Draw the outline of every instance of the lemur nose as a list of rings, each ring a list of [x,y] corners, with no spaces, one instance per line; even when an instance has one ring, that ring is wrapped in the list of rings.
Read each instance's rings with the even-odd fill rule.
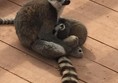
[[[63,4],[61,5],[69,5],[70,4],[70,0],[65,0]]]

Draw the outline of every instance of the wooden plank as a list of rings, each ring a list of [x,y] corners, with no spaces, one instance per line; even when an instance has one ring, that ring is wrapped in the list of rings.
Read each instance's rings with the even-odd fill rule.
[[[12,4],[14,3],[9,2],[6,0],[0,0],[0,10],[2,10],[0,13],[0,18],[6,18],[4,17],[8,18],[12,18],[10,17],[14,18],[16,14],[16,10],[17,11],[21,8],[19,6]]]
[[[60,83],[60,79],[59,81],[60,78],[58,74],[57,70],[52,67],[49,66],[45,64],[44,63],[32,58],[32,57],[29,56],[21,52],[16,50],[17,49],[14,49],[11,47],[0,42],[0,66],[5,67],[3,68],[7,69],[12,72],[20,76],[25,78],[26,79],[30,80],[31,82],[38,83],[48,83],[49,79],[51,83],[56,83],[54,82]]]
[[[49,83],[50,80],[50,83],[61,83],[61,78],[59,74],[58,70],[53,67],[51,67],[48,65],[44,63],[33,58],[32,57],[25,54],[20,51],[18,51],[15,49],[5,44],[0,42],[0,66],[1,66],[10,71],[11,72],[12,72],[34,83]],[[80,81],[80,83],[84,83],[82,82]]]
[[[117,34],[118,30],[118,22],[117,17],[118,19],[118,13],[115,12],[104,7],[89,1],[85,0],[85,3],[84,0],[83,1],[83,5],[76,7],[73,6],[77,4],[74,1],[74,0],[73,1],[74,4],[69,7],[66,9],[66,13],[63,13],[63,16],[68,18],[72,18],[78,20],[79,20],[85,24],[87,26],[88,30],[88,34],[89,36],[94,38],[111,46],[117,49],[118,49],[118,42],[117,44],[118,40],[117,38],[118,32]]]
[[[111,0],[113,1],[109,0],[89,0],[96,3],[107,7],[114,10],[114,11],[118,12],[118,0]]]
[[[0,69],[0,83],[17,83],[15,82],[20,83],[30,83],[26,81],[8,72],[1,68]]]
[[[61,81],[60,82],[61,76],[60,78],[59,74],[56,69],[45,64],[44,63],[32,58],[32,57],[29,56],[21,52],[16,50],[11,47],[0,42],[0,66],[1,66],[18,75],[32,82],[37,83],[48,83],[50,81],[52,83],[56,83],[54,82],[60,83]],[[116,83],[118,82],[117,78],[118,80],[118,74],[110,70],[87,59],[84,58],[79,60],[77,59],[73,59],[73,64],[75,64],[80,78],[87,82],[93,83],[97,82],[98,83],[103,83],[101,82],[105,83],[109,80],[108,79],[112,80],[112,83]]]
[[[17,4],[22,6],[28,2],[32,0],[7,0],[9,1]]]
[[[85,46],[84,51],[85,55],[84,53],[85,57],[86,57],[91,60],[94,61],[95,61],[107,67],[108,67],[113,70],[117,72],[118,72],[118,59],[117,61],[118,57],[118,50],[113,49],[105,45],[95,41],[89,38],[88,37],[87,41],[84,46]]]
[[[73,63],[75,66],[77,70],[79,77],[88,83],[118,83],[118,73],[116,73],[112,71],[97,64],[93,62],[88,60],[89,59],[84,58],[79,60],[77,59],[72,59]]]

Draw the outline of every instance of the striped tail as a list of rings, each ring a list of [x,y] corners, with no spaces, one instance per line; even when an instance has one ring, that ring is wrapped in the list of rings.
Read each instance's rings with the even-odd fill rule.
[[[14,19],[8,20],[10,19],[1,19],[0,17],[0,25],[3,24],[1,25],[8,24],[6,25],[13,24],[14,24]]]
[[[58,62],[60,70],[62,77],[62,83],[78,83],[78,79],[79,81],[76,70],[72,64],[71,60],[68,58],[64,56],[62,58],[61,56],[58,60]]]

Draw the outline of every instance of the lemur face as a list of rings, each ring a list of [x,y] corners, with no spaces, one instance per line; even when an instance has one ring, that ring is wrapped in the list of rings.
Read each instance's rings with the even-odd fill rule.
[[[57,0],[63,5],[69,5],[70,4],[70,0]]]
[[[48,0],[49,3],[56,9],[58,14],[57,18],[59,18],[65,6],[70,4],[70,0]],[[58,20],[57,19],[57,21],[58,21]]]
[[[61,8],[62,7],[70,4],[70,0],[48,0],[50,4],[51,3],[57,10],[57,8]]]

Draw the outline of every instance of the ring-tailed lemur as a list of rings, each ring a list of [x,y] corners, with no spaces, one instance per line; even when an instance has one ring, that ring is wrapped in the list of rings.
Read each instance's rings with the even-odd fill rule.
[[[69,4],[70,2],[70,0],[34,0],[30,2],[29,2],[20,9],[17,14],[14,20],[9,23],[10,24],[14,23],[17,35],[23,46],[27,47],[27,48],[31,49],[45,57],[50,58],[58,58],[60,59],[58,61],[65,55],[71,52],[73,48],[73,47],[70,46],[63,41],[59,39],[52,34],[52,32],[56,24],[59,20],[58,20],[61,10],[63,10],[64,6]],[[0,21],[1,25],[2,23],[6,23],[8,22],[4,22]],[[71,80],[70,78],[69,81]],[[62,57],[60,58],[58,57]],[[76,81],[75,83],[77,83]],[[75,43],[75,40],[74,41]]]

